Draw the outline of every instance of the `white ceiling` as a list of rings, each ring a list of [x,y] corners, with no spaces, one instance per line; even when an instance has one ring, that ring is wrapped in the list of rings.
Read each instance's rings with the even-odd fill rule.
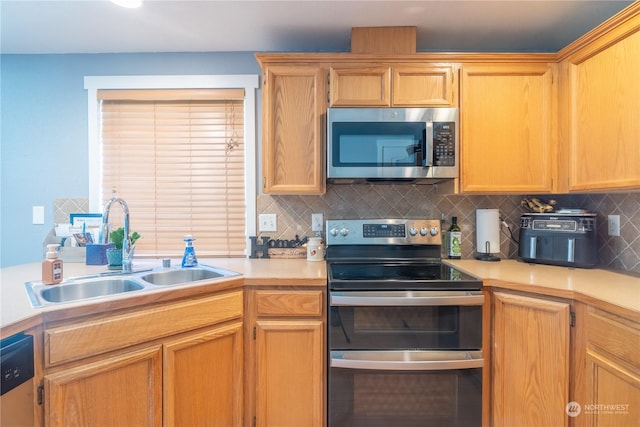
[[[313,0],[293,1],[222,1],[210,0],[191,1],[145,0],[141,9],[127,9],[114,5],[107,0],[43,1],[21,0],[0,0],[0,53],[72,53],[250,51],[341,52],[350,50],[350,31],[352,27],[369,26],[417,26],[417,51],[472,51],[555,52],[633,2],[629,0],[584,0],[484,1],[480,0],[418,1],[389,0],[385,1],[352,0],[344,1]]]

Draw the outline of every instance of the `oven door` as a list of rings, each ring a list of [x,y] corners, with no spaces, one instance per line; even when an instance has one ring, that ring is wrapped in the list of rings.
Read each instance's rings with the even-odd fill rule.
[[[393,352],[371,351],[332,351],[329,378],[329,427],[445,427],[449,426],[480,427],[482,422],[482,369],[483,361],[481,352],[449,351],[397,351]]]
[[[482,312],[484,297],[481,291],[330,291],[329,345],[328,414],[330,427],[411,427],[482,426],[482,371],[484,363],[482,352]]]
[[[481,291],[377,291],[373,292],[355,291],[330,291],[329,327],[329,349],[334,350],[482,350],[482,308],[484,301],[484,296]]]

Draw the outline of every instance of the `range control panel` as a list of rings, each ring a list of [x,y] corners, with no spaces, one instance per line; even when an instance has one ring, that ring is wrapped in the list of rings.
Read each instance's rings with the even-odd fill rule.
[[[381,244],[410,245],[424,244],[429,245],[441,245],[442,239],[439,220],[417,219],[366,219],[362,220],[328,220],[326,224],[327,236],[327,245],[377,245]]]

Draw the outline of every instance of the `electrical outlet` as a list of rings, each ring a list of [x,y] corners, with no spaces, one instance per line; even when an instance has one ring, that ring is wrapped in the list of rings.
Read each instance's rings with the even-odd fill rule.
[[[618,215],[608,215],[608,235],[611,236],[620,236],[620,216]]]
[[[277,214],[259,214],[259,232],[277,231]]]
[[[312,213],[312,231],[321,232],[323,231],[323,214],[321,213]]]

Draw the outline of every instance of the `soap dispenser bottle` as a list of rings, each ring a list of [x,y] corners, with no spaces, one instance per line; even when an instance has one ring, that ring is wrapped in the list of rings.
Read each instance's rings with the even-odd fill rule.
[[[185,250],[181,265],[183,268],[187,267],[195,267],[199,264],[197,258],[193,244],[194,238],[190,235],[185,235],[184,238],[185,246]]]
[[[58,246],[57,244],[48,244],[47,249],[46,258],[42,262],[42,283],[48,285],[57,284],[61,282],[63,278],[63,261],[58,258],[58,254],[56,250]]]

